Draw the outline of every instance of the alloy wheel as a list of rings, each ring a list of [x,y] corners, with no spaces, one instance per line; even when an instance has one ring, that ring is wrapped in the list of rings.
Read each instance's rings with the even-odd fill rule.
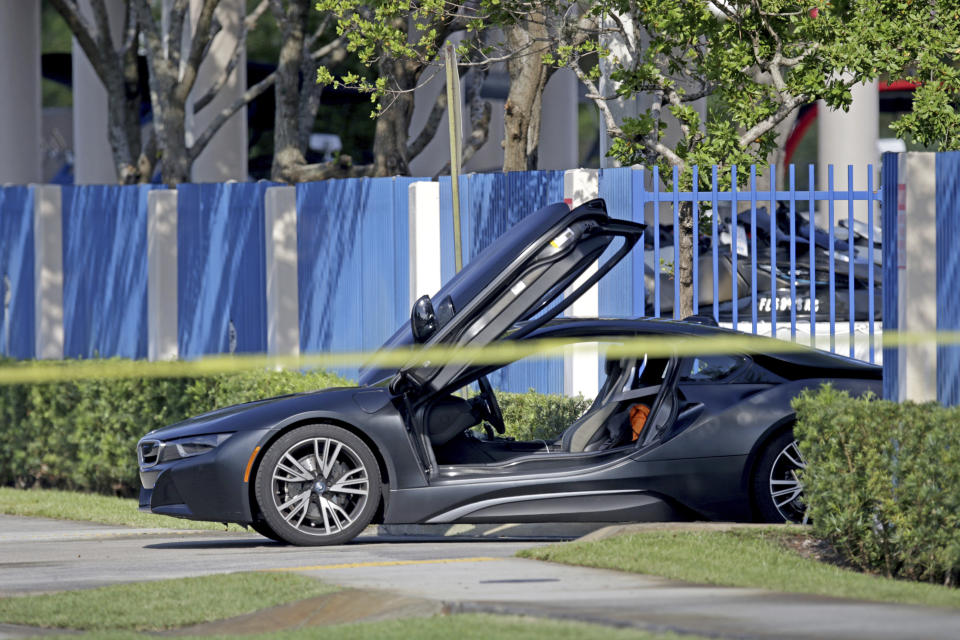
[[[356,523],[365,512],[365,507],[370,497],[370,472],[359,454],[349,445],[338,439],[330,437],[311,437],[297,441],[283,452],[272,467],[270,485],[273,507],[282,521],[300,533],[312,536],[332,536],[344,531]]]
[[[789,522],[808,523],[808,515],[806,506],[803,500],[803,485],[797,475],[798,470],[806,468],[806,463],[798,447],[796,440],[791,440],[779,452],[774,459],[769,476],[769,491],[773,504],[782,517]]]

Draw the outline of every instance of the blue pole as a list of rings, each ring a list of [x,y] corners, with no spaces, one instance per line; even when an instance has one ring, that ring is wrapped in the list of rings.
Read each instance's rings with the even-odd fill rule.
[[[809,244],[809,290],[811,347],[816,347],[816,269],[815,252],[816,248],[815,237],[815,168],[813,164],[808,164],[808,222]]]
[[[790,293],[791,305],[790,309],[791,325],[791,340],[796,342],[796,321],[797,317],[796,308],[797,299],[796,294],[796,201],[795,167],[792,163],[789,167],[789,181],[790,199],[789,218],[790,238],[789,242],[790,254]]]
[[[693,255],[693,295],[692,306],[694,315],[699,315],[699,217],[699,201],[698,178],[698,165],[693,165],[692,170],[693,198],[692,207],[693,225],[692,229]]]
[[[718,169],[717,165],[713,165],[711,178],[712,194],[711,238],[712,248],[712,274],[713,296],[713,311],[715,321],[719,322],[719,284],[718,261],[718,218],[719,214],[718,205]]]
[[[673,166],[672,171],[673,203],[673,245],[674,250],[673,267],[674,294],[673,311],[674,320],[679,320],[681,307],[679,277],[679,265],[680,235],[682,231],[680,226],[679,211],[679,171],[677,166]]]
[[[633,293],[632,307],[633,317],[640,317],[645,315],[645,274],[644,249],[646,230],[645,230],[638,244],[638,255],[634,256],[632,262],[632,274],[634,294]],[[633,205],[633,220],[640,223],[644,223],[645,213],[646,194],[644,182],[644,168],[631,172],[631,186]]]
[[[872,165],[868,165],[868,280],[868,303],[869,363],[875,363],[875,333],[874,320],[875,308],[874,297],[875,291],[874,268],[874,214],[873,169]]]
[[[828,246],[829,256],[828,260],[829,266],[829,305],[830,309],[829,313],[830,331],[830,350],[834,353],[836,349],[835,322],[835,279],[834,244],[835,238],[834,227],[835,201],[833,165],[828,165],[828,205],[829,215],[828,219],[829,233]]]
[[[771,301],[771,336],[776,338],[777,291],[776,284],[777,269],[776,264],[776,230],[777,230],[775,221],[777,204],[776,199],[776,166],[771,164],[769,168],[770,174],[770,238],[771,246],[770,267],[771,271],[770,275]]]
[[[852,359],[855,354],[855,344],[854,340],[855,320],[854,277],[855,256],[854,239],[853,235],[854,229],[854,194],[853,190],[854,186],[853,180],[854,174],[852,165],[848,165],[848,175],[847,179],[848,193],[848,254],[849,258],[848,265],[848,273],[849,341],[849,355]]]
[[[653,183],[654,225],[653,233],[654,245],[654,317],[660,318],[660,248],[659,195],[659,174],[658,167],[654,165],[652,179]]]
[[[732,271],[731,278],[732,314],[732,323],[734,331],[738,330],[738,297],[737,242],[738,229],[737,214],[738,205],[737,186],[737,168],[734,164],[731,168],[731,236],[732,241],[731,250]]]

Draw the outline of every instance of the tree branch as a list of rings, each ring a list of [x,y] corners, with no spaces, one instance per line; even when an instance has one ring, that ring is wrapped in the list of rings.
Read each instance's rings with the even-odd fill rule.
[[[295,166],[287,169],[284,177],[291,182],[299,182],[316,181],[334,178],[361,177],[373,176],[374,170],[374,165],[353,165],[351,156],[342,154],[336,158],[328,162]]]
[[[107,74],[103,58],[97,44],[99,37],[95,29],[79,11],[76,2],[72,0],[49,0],[53,6],[63,18],[99,77],[104,78]]]
[[[230,105],[221,110],[202,134],[198,136],[188,151],[191,161],[196,159],[212,138],[233,114],[260,95],[275,84],[276,72],[272,72],[257,84],[250,88]]]
[[[115,49],[110,26],[108,14],[103,0],[91,0],[91,7],[98,30],[99,34],[99,43],[102,50],[111,54],[115,54]]]
[[[775,113],[760,121],[740,136],[739,141],[740,146],[745,148],[752,143],[758,138],[771,130],[797,108],[810,100],[805,94],[799,94],[791,97],[782,103]]]
[[[123,37],[123,41],[121,45],[121,55],[125,56],[132,51],[136,55],[138,27],[137,21],[134,14],[135,10],[129,3],[125,7]]]
[[[244,20],[241,26],[241,30],[230,59],[224,70],[215,81],[200,98],[194,101],[193,108],[195,113],[198,113],[208,106],[225,85],[236,68],[246,48],[246,39],[248,31],[254,28],[260,16],[264,13],[268,6],[270,0],[262,0],[259,4]],[[209,41],[212,43],[214,35]]]
[[[332,18],[331,14],[327,13],[324,16],[320,24],[313,34],[309,36],[305,39],[305,46],[306,50],[312,49],[313,46],[326,30]]]
[[[146,45],[146,53],[148,72],[151,79],[149,86],[151,105],[153,112],[153,124],[158,139],[165,135],[164,115],[163,108],[157,89],[157,79],[162,71],[157,66],[164,67],[164,71],[169,73],[170,69],[166,68],[169,64],[163,57],[163,50],[158,27],[151,11],[149,0],[132,0],[137,14],[137,21],[140,25]]]
[[[194,31],[189,55],[180,80],[176,89],[178,99],[184,103],[194,84],[203,55],[211,38],[211,27],[214,11],[219,4],[219,0],[204,0]]]
[[[587,95],[592,98],[603,118],[607,130],[608,136],[612,138],[622,136],[622,129],[616,124],[616,120],[607,102],[617,96],[607,97],[602,96],[593,80],[583,71],[578,63],[568,67],[572,69],[580,81],[587,89]]]
[[[184,22],[188,8],[188,0],[175,0],[170,8],[169,17],[169,28],[167,32],[163,34],[163,39],[166,46],[167,58],[175,68],[179,67],[181,58],[181,50],[183,42],[183,30]],[[151,20],[153,19],[151,11]]]
[[[414,158],[422,152],[427,145],[435,136],[444,115],[447,109],[447,99],[446,82],[437,97],[425,124],[417,137],[407,146],[406,157],[410,158]]]

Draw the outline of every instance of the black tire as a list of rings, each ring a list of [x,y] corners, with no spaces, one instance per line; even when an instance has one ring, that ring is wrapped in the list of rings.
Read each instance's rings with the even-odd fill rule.
[[[372,450],[359,438],[344,428],[327,424],[302,426],[280,437],[266,452],[256,475],[255,494],[258,506],[268,527],[283,541],[302,546],[335,545],[347,542],[363,531],[376,514],[382,492],[379,468]]]
[[[269,525],[264,521],[257,521],[247,525],[257,533],[269,539],[284,544],[288,544],[285,540],[277,535]]]
[[[788,429],[775,437],[766,445],[757,462],[751,483],[754,506],[760,521],[776,523],[789,522],[804,522],[806,517],[806,507],[803,501],[803,488],[795,474],[796,470],[803,468],[805,464],[797,448],[792,429]]]

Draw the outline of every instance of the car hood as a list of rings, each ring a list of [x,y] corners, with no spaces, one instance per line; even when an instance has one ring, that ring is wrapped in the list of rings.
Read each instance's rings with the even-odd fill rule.
[[[367,394],[378,392],[389,395],[386,389],[365,389],[354,387],[338,387],[309,392],[285,395],[221,408],[169,425],[151,431],[145,437],[167,440],[182,437],[203,434],[230,432],[269,427],[290,416],[305,412],[322,410],[336,405],[343,400],[354,396],[360,392]]]
[[[560,313],[588,290],[627,254],[642,236],[645,225],[608,218],[605,201],[597,198],[572,210],[562,203],[547,206],[526,217],[487,247],[429,299],[434,315],[431,332],[420,340],[426,346],[462,346],[481,347],[499,339],[516,324],[526,321],[521,331],[529,333]],[[441,389],[464,370],[464,364],[434,365],[418,359],[400,369],[400,375],[419,388]],[[414,344],[412,326],[403,326],[385,343],[384,348],[395,348]],[[624,240],[617,250],[609,253],[591,276],[575,284],[576,280],[594,265],[616,238]],[[361,372],[361,385],[386,378],[390,373],[381,369]]]

